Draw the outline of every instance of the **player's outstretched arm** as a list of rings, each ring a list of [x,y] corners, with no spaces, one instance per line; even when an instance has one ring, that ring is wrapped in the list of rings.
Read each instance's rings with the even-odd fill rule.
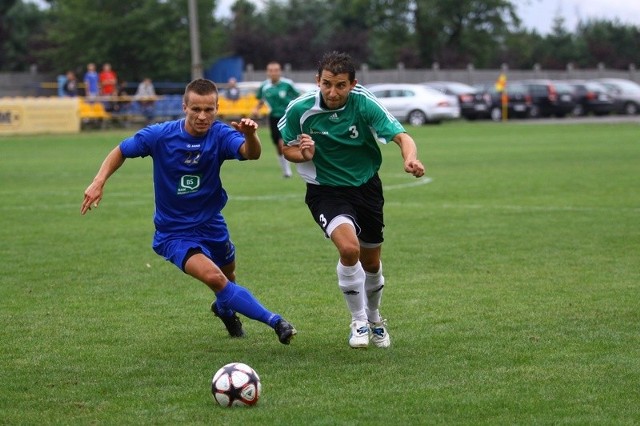
[[[87,188],[84,193],[84,197],[81,209],[81,214],[84,215],[85,213],[93,208],[98,207],[103,195],[103,189],[107,180],[115,171],[121,167],[125,160],[125,157],[123,156],[119,146],[117,146],[106,157],[92,183]]]
[[[418,178],[423,176],[425,172],[425,167],[417,157],[417,148],[414,139],[406,133],[400,133],[393,138],[394,142],[400,147],[402,156],[404,160],[404,168],[405,172],[409,173]]]
[[[261,143],[257,133],[258,125],[255,121],[249,118],[243,118],[238,122],[231,122],[232,127],[244,134],[245,138],[245,143],[241,145],[239,152],[245,159],[252,160],[256,160],[260,158],[261,154]]]

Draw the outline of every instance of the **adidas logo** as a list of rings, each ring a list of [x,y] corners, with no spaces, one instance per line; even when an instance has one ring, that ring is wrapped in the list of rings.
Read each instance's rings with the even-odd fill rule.
[[[334,113],[329,116],[329,120],[334,121],[338,121],[339,119],[338,114],[334,112]]]

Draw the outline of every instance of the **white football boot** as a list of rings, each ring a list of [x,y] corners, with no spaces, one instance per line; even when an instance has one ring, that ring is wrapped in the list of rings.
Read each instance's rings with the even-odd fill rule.
[[[387,331],[386,326],[386,320],[382,319],[379,322],[369,323],[370,331],[371,329],[370,339],[373,344],[377,347],[382,348],[386,348],[390,347],[391,343],[390,337]]]
[[[349,338],[349,345],[353,348],[367,348],[369,343],[369,327],[367,321],[353,321],[350,326],[351,328],[351,332]]]

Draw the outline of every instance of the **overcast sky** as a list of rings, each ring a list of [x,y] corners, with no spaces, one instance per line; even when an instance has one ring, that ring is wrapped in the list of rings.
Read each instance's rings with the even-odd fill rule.
[[[525,27],[531,29],[535,29],[542,34],[548,34],[553,24],[553,19],[557,16],[562,16],[565,20],[565,28],[572,33],[576,28],[577,23],[581,20],[586,20],[594,18],[612,20],[618,19],[623,24],[635,25],[640,27],[640,0],[513,0],[518,8],[518,13],[522,20]],[[230,17],[230,7],[236,0],[218,0],[216,15],[220,17]],[[259,0],[253,0],[258,5],[264,3]]]
[[[580,20],[585,21],[591,19],[619,20],[622,24],[633,25],[640,27],[640,0],[517,0],[518,12],[526,28],[534,29],[543,34],[548,34],[553,24],[553,19],[557,16],[563,17],[565,21],[565,28],[572,33]]]

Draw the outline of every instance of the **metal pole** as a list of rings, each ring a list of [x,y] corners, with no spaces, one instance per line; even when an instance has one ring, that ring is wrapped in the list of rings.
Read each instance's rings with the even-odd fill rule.
[[[189,18],[190,37],[191,51],[191,75],[193,79],[203,78],[203,70],[200,49],[199,36],[198,17],[197,0],[188,0]]]

